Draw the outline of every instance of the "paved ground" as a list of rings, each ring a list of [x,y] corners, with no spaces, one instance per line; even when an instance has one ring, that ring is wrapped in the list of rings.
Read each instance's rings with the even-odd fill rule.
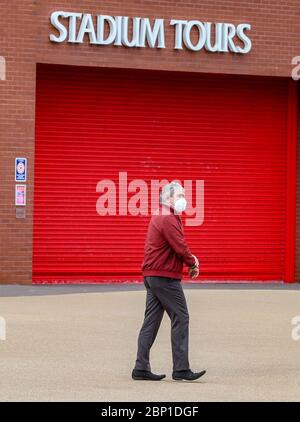
[[[185,288],[191,317],[190,338],[190,359],[193,369],[207,369],[208,373],[201,382],[191,383],[173,382],[170,377],[172,369],[169,320],[165,317],[152,353],[152,368],[158,372],[166,371],[168,378],[158,383],[131,381],[130,374],[136,354],[136,338],[143,318],[145,295],[141,286],[6,286],[0,286],[0,315],[6,319],[7,339],[0,342],[0,400],[34,400],[51,401],[55,400],[132,401],[190,401],[269,400],[300,401],[300,341],[293,341],[291,335],[292,328],[291,319],[296,315],[300,315],[300,286],[264,285],[194,285]]]

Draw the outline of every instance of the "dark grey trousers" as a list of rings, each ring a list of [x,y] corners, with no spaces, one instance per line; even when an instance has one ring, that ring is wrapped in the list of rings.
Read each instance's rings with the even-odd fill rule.
[[[138,348],[135,369],[148,371],[152,371],[149,361],[150,349],[154,342],[161,323],[164,311],[166,311],[171,321],[171,337],[173,364],[173,371],[189,370],[188,352],[189,332],[189,314],[185,297],[180,280],[154,276],[156,277],[144,277],[144,283],[147,290],[145,315],[143,324],[138,339]]]

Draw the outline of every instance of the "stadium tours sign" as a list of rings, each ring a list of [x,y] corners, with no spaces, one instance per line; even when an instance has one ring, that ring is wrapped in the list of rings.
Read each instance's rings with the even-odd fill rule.
[[[54,11],[51,15],[50,19],[52,26],[56,31],[50,34],[50,41],[56,43],[68,42],[73,43],[82,43],[87,39],[90,44],[103,46],[108,45],[142,48],[148,47],[162,49],[166,48],[165,29],[166,24],[164,19],[153,19],[136,17],[99,15],[95,16],[85,13]],[[199,20],[187,20],[171,19],[168,24],[174,31],[174,50],[180,50],[184,48],[193,51],[205,50],[213,53],[218,52],[224,53],[228,52],[246,54],[251,51],[252,43],[247,33],[251,28],[250,23],[241,23],[236,25],[231,23],[219,23],[203,22]]]

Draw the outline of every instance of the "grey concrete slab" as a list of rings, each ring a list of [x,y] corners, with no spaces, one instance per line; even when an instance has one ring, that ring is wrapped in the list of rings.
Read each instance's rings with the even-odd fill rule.
[[[9,287],[10,296],[0,298],[0,315],[6,323],[6,341],[0,341],[0,401],[149,401],[300,401],[300,341],[293,340],[292,331],[296,329],[291,320],[300,313],[300,290],[284,286],[255,287],[220,285],[199,286],[194,285],[185,289],[190,313],[190,360],[192,368],[196,370],[205,368],[208,372],[199,382],[191,383],[174,382],[171,378],[172,367],[170,337],[170,323],[166,314],[151,353],[152,369],[159,373],[165,372],[168,378],[158,383],[132,381],[130,375],[135,360],[137,336],[143,319],[145,299],[145,291],[122,285],[122,290],[93,286],[96,291],[92,291],[88,286],[61,286]],[[12,293],[22,291],[21,295]]]

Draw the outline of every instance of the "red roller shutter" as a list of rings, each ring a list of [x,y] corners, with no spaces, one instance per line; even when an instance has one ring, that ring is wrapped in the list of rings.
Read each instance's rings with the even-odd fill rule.
[[[128,173],[128,181],[138,178],[150,183],[151,179],[205,180],[205,213],[203,226],[184,228],[192,251],[202,262],[201,280],[284,280],[287,220],[287,120],[288,86],[285,79],[168,73],[39,65],[37,75],[33,274],[33,282],[85,282],[139,280],[148,217],[99,216],[96,211],[97,192],[96,185],[102,179],[111,179],[117,183],[120,170]]]

